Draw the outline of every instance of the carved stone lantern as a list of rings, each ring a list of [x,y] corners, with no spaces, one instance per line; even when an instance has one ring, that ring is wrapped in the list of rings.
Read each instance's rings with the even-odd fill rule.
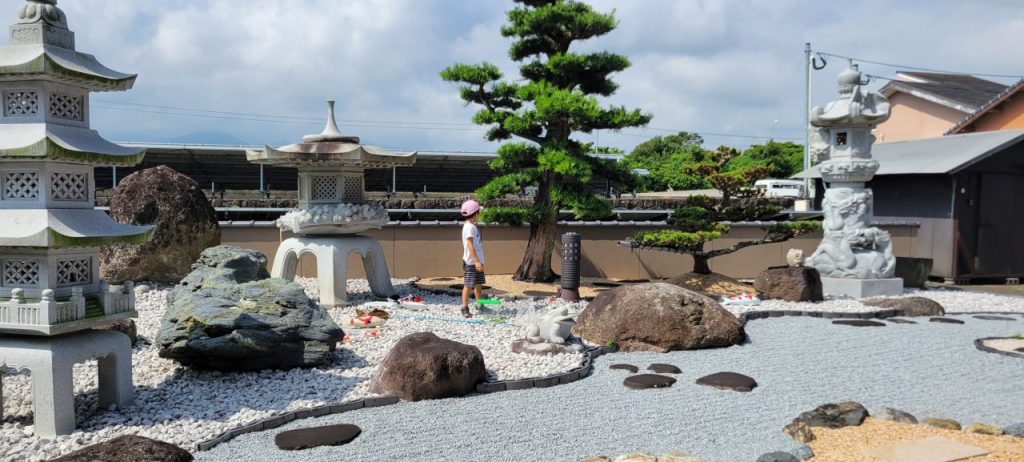
[[[276,148],[268,146],[261,150],[249,150],[246,157],[252,163],[298,168],[298,185],[299,207],[276,220],[278,227],[299,235],[283,241],[276,254],[271,273],[273,277],[294,279],[299,258],[306,253],[316,257],[321,306],[329,307],[346,306],[347,262],[348,253],[358,252],[362,257],[368,280],[374,294],[383,298],[394,293],[381,245],[376,238],[357,234],[372,229],[381,229],[389,220],[387,210],[381,205],[365,203],[364,198],[364,171],[368,168],[386,168],[410,166],[415,163],[416,153],[395,154],[379,147],[360,144],[359,137],[342,135],[335,120],[334,101],[328,101],[328,115],[326,127],[321,134],[305,136],[302,143]]]
[[[891,107],[885,96],[864,90],[861,83],[861,73],[852,63],[839,76],[839,98],[823,108],[814,108],[811,113],[811,124],[816,127],[814,139],[817,145],[812,147],[821,161],[818,168],[827,187],[823,202],[823,240],[807,262],[822,274],[823,289],[826,294],[858,298],[865,297],[902,294],[903,280],[894,277],[895,265],[891,236],[885,231],[870,226],[873,218],[873,193],[865,184],[872,179],[879,168],[878,162],[871,157],[871,149],[875,140],[872,129],[889,118]]]
[[[75,37],[55,0],[28,0],[19,8],[17,23],[10,27],[10,45],[0,48],[0,262],[0,366],[32,370],[34,433],[43,438],[72,433],[75,427],[72,365],[97,357],[100,408],[129,405],[133,397],[130,341],[123,333],[90,329],[135,315],[132,282],[109,286],[98,275],[99,246],[116,243],[142,243],[149,239],[152,227],[119,224],[95,208],[95,166],[134,166],[142,160],[145,151],[114,145],[89,128],[89,93],[96,91],[125,91],[133,87],[137,75],[119,73],[101,65],[95,57],[75,50]]]

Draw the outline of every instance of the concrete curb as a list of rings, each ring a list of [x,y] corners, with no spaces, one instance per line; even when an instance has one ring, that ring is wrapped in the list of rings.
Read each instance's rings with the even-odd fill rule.
[[[995,349],[985,346],[983,342],[990,340],[995,340],[1010,339],[1013,337],[988,337],[976,339],[974,342],[975,347],[979,350],[984,352],[993,353],[1005,356],[1017,358],[1024,358],[1024,353],[1013,353]]]

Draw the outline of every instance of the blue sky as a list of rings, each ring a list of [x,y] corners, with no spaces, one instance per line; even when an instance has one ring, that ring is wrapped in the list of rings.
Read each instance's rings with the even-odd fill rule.
[[[79,51],[90,53],[115,70],[140,74],[134,91],[93,95],[92,125],[109,139],[121,141],[191,141],[256,144],[287,144],[321,130],[325,99],[337,99],[342,132],[361,136],[364,142],[395,149],[444,150],[494,150],[495,145],[482,140],[483,130],[468,123],[476,108],[463,106],[453,85],[441,81],[437,73],[450,63],[492,61],[516,79],[515,65],[507,59],[507,41],[498,33],[511,0],[60,0],[77,37]],[[706,144],[746,146],[764,139],[724,136],[720,134],[803,139],[804,83],[802,62],[804,42],[812,42],[815,50],[884,62],[976,73],[1024,75],[1024,10],[1018,0],[858,0],[591,0],[598,10],[615,10],[621,26],[609,35],[581,44],[581,49],[606,49],[629,56],[634,66],[616,77],[622,88],[606,102],[641,108],[654,114],[650,127],[587,137],[626,150],[653,136],[683,130],[705,133]],[[832,58],[827,69],[814,73],[814,105],[825,104],[834,94],[834,78],[845,64]],[[0,17],[12,23],[21,0],[0,0]],[[862,64],[867,73],[892,78],[897,68]],[[992,78],[1010,84],[1015,78]]]

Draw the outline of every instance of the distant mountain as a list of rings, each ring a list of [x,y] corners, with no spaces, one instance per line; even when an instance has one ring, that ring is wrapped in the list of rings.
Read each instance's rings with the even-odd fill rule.
[[[210,131],[198,131],[185,135],[167,139],[163,142],[179,144],[204,144],[227,145],[246,145],[251,144],[233,136],[222,132]]]

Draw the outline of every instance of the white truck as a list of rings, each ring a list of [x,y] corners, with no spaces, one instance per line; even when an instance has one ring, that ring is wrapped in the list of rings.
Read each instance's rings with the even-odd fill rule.
[[[762,192],[764,197],[770,198],[775,197],[789,197],[799,199],[808,197],[806,189],[803,181],[797,180],[769,179],[755,181],[754,187]]]

